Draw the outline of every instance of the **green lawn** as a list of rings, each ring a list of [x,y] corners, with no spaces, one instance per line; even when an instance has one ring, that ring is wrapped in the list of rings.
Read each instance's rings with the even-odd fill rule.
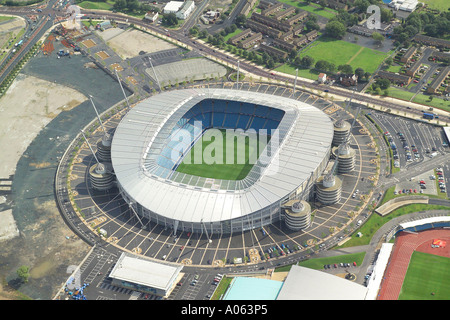
[[[394,87],[390,87],[388,90],[389,92],[389,96],[391,97],[400,99],[408,101],[413,97],[414,93]]]
[[[313,80],[317,80],[319,72],[313,69],[298,69],[298,76],[302,78],[305,78]],[[296,74],[295,67],[287,63],[281,66],[276,68],[275,70],[281,72],[288,74],[294,75]]]
[[[429,97],[428,95],[418,94],[413,100],[413,102],[423,104],[429,106],[434,107],[450,112],[450,102],[440,98],[436,97],[434,97],[432,101],[429,101]]]
[[[399,65],[391,65],[386,71],[395,73],[399,73],[401,70],[403,66]]]
[[[430,8],[439,10],[442,12],[447,12],[450,7],[450,2],[447,0],[422,0],[420,1],[428,5]]]
[[[366,245],[370,243],[372,237],[379,228],[392,219],[406,214],[427,210],[450,210],[450,208],[445,206],[434,205],[424,204],[411,204],[399,208],[393,211],[389,214],[383,217],[375,213],[374,212],[366,222],[357,230],[363,234],[363,237],[357,237],[356,233],[352,235],[351,239],[337,248],[351,247],[355,246]]]
[[[228,40],[232,37],[241,33],[242,31],[243,33],[243,30],[238,28],[234,31],[235,32],[230,33],[224,37],[224,41],[226,44]]]
[[[429,106],[441,109],[450,112],[450,102],[438,97],[433,96],[433,100],[429,100],[430,95],[425,95],[421,93],[418,93],[411,102],[422,104],[426,106]],[[404,100],[409,101],[414,95],[414,93],[406,91],[396,87],[390,87],[388,90],[389,93],[388,96],[395,98]]]
[[[362,264],[366,253],[362,252],[360,253],[350,254],[334,256],[330,257],[319,258],[309,259],[305,261],[299,262],[298,265],[309,268],[318,270],[323,269],[323,266],[327,264],[331,264],[348,263],[353,264],[351,263],[356,262],[358,266]]]
[[[112,8],[113,4],[106,2],[98,2],[84,1],[77,4],[78,5],[83,8],[86,9],[92,9],[105,10],[109,10]]]
[[[16,17],[6,16],[0,16],[0,22],[3,22],[14,19]]]
[[[373,73],[388,55],[388,53],[386,53],[368,48],[359,46],[359,45],[341,40],[337,40],[325,37],[321,37],[315,41],[300,52],[300,57],[308,55],[314,58],[315,61],[324,60],[335,64],[337,68],[340,65],[347,64],[351,65],[354,69],[361,67],[367,72]]]
[[[178,167],[176,171],[207,178],[230,180],[241,180],[245,178],[253,166],[255,161],[249,161],[249,159],[257,159],[258,154],[258,141],[253,139],[251,144],[250,139],[246,138],[244,144],[243,139],[241,142],[227,143],[225,130],[210,129],[205,132],[202,140],[201,155],[197,154],[198,150],[197,144],[201,142],[199,140],[186,156]],[[201,156],[203,159],[200,164],[195,164],[195,158]],[[227,161],[227,155],[231,158],[234,153],[234,160]],[[218,136],[213,134],[220,131],[222,140]]]
[[[450,300],[450,278],[448,275],[450,268],[450,258],[419,252],[413,252],[399,297],[399,300]]]
[[[301,1],[289,0],[279,0],[279,2],[284,3],[291,6],[319,15],[329,19],[333,17],[337,14],[337,11],[329,8],[325,8],[323,9],[319,6],[320,7],[316,7],[312,5],[308,5],[307,3]]]

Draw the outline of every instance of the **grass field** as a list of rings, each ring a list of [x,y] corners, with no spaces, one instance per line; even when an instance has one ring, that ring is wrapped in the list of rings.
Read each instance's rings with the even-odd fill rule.
[[[245,178],[255,163],[252,159],[256,160],[261,151],[258,154],[258,141],[248,139],[248,137],[241,141],[238,140],[233,143],[227,143],[226,131],[213,129],[205,132],[202,140],[197,142],[180,164],[176,171],[192,175],[208,178],[228,180],[241,180]],[[202,143],[201,154],[203,161],[198,164],[194,163],[199,155],[195,153],[199,151],[197,144]],[[220,131],[222,140],[218,136],[213,134]],[[227,156],[234,159],[231,161],[227,161]],[[263,149],[263,145],[259,146]],[[266,139],[269,141],[269,137]]]
[[[348,263],[353,264],[351,263],[356,262],[358,266],[362,264],[366,253],[361,251],[360,253],[341,255],[334,256],[321,258],[307,259],[309,260],[299,262],[298,265],[309,268],[319,270],[323,269],[323,266],[327,264],[331,264]]]
[[[84,1],[77,4],[78,5],[83,8],[86,9],[108,10],[112,9],[113,3],[105,2],[98,2]]]
[[[385,224],[391,220],[395,218],[407,214],[427,210],[450,210],[450,207],[437,205],[421,204],[411,204],[399,208],[393,211],[387,215],[383,217],[375,213],[370,216],[363,224],[358,230],[362,233],[363,237],[358,237],[355,232],[349,241],[345,242],[342,246],[338,246],[337,248],[346,248],[356,246],[365,245],[369,244],[374,234]]]
[[[450,7],[450,2],[447,0],[421,0],[421,1],[429,6],[429,8],[440,10],[442,12],[446,12]]]
[[[389,54],[368,48],[359,46],[359,45],[341,40],[337,40],[325,37],[321,37],[310,45],[301,51],[300,57],[307,55],[313,57],[315,61],[324,60],[335,64],[337,68],[340,65],[347,64],[351,65],[354,69],[361,67],[366,71],[372,73],[376,70],[381,63]]]
[[[286,4],[309,12],[326,18],[329,19],[333,17],[337,14],[337,11],[330,8],[323,8],[317,5],[316,6],[307,4],[306,2],[291,0],[280,0],[278,1]]]
[[[450,269],[450,258],[419,252],[414,252],[411,258],[402,288],[399,296],[399,300],[450,300],[450,278],[447,273]]]

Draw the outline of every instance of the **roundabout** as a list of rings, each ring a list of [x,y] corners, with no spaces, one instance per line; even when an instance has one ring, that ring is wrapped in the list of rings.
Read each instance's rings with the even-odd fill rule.
[[[103,128],[95,118],[86,128],[81,128],[86,134],[87,145],[81,134],[74,140],[61,161],[57,175],[56,184],[66,186],[65,192],[56,192],[61,213],[70,227],[87,242],[92,245],[96,244],[108,249],[124,251],[149,258],[189,266],[207,266],[219,268],[235,266],[264,264],[268,266],[289,263],[310,257],[315,252],[334,245],[341,233],[348,234],[353,228],[352,221],[358,217],[370,196],[371,186],[362,181],[361,177],[372,178],[377,176],[376,153],[370,146],[371,138],[360,121],[356,121],[350,141],[351,145],[357,149],[356,155],[355,170],[343,176],[342,197],[338,203],[331,205],[323,205],[314,200],[311,202],[313,214],[310,226],[304,230],[293,231],[287,228],[283,220],[249,230],[224,233],[202,231],[196,232],[181,230],[175,234],[172,228],[154,222],[140,215],[124,200],[120,191],[115,185],[110,189],[101,191],[93,188],[89,170],[97,163],[90,147],[95,150],[104,133],[115,131],[127,109],[115,107],[101,115]],[[308,103],[322,110],[334,110],[328,114],[333,120],[333,113],[340,109],[333,103],[301,91],[294,92],[289,88],[277,85],[240,83],[240,90],[248,90],[282,96]],[[363,198],[353,200],[351,196],[358,188]],[[227,87],[228,83],[210,83],[209,87]],[[356,212],[352,217],[347,216],[350,211]]]

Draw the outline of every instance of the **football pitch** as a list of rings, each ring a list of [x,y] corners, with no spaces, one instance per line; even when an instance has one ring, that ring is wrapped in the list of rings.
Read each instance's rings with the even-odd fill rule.
[[[228,180],[240,180],[244,179],[252,168],[265,146],[270,139],[269,135],[260,138],[258,134],[254,136],[247,136],[243,134],[239,134],[234,138],[232,142],[227,137],[226,130],[211,129],[204,132],[201,140],[197,141],[185,156],[177,168],[176,171],[196,176],[215,179]]]
[[[399,297],[399,300],[450,300],[450,278],[448,273],[450,269],[450,258],[415,251],[411,257],[409,265]]]

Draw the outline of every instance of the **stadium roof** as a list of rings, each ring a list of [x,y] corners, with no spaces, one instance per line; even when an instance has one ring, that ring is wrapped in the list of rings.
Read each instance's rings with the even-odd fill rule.
[[[293,265],[276,300],[364,300],[367,292],[367,288],[361,285],[329,273],[295,265]]]
[[[408,222],[401,223],[400,226],[401,229],[405,229],[417,226],[419,226],[427,224],[442,222],[450,222],[450,216],[440,216],[436,217],[433,217],[416,220]]]
[[[312,173],[316,171],[330,152],[333,133],[333,125],[330,118],[319,109],[303,102],[278,96],[247,91],[223,89],[184,89],[165,92],[144,100],[130,110],[122,120],[115,132],[111,150],[112,162],[117,179],[123,189],[132,199],[151,211],[174,220],[197,222],[210,222],[234,219],[268,207],[287,196],[309,179]],[[256,163],[244,180],[236,181],[206,179],[175,172],[169,177],[158,173],[157,168],[153,168],[148,165],[148,159],[152,156],[152,152],[159,152],[162,148],[155,144],[161,137],[166,138],[177,121],[200,100],[209,98],[247,102],[277,108],[285,111],[285,115],[279,125],[280,137],[284,137],[275,156],[267,166],[261,167],[263,173],[258,173]]]

